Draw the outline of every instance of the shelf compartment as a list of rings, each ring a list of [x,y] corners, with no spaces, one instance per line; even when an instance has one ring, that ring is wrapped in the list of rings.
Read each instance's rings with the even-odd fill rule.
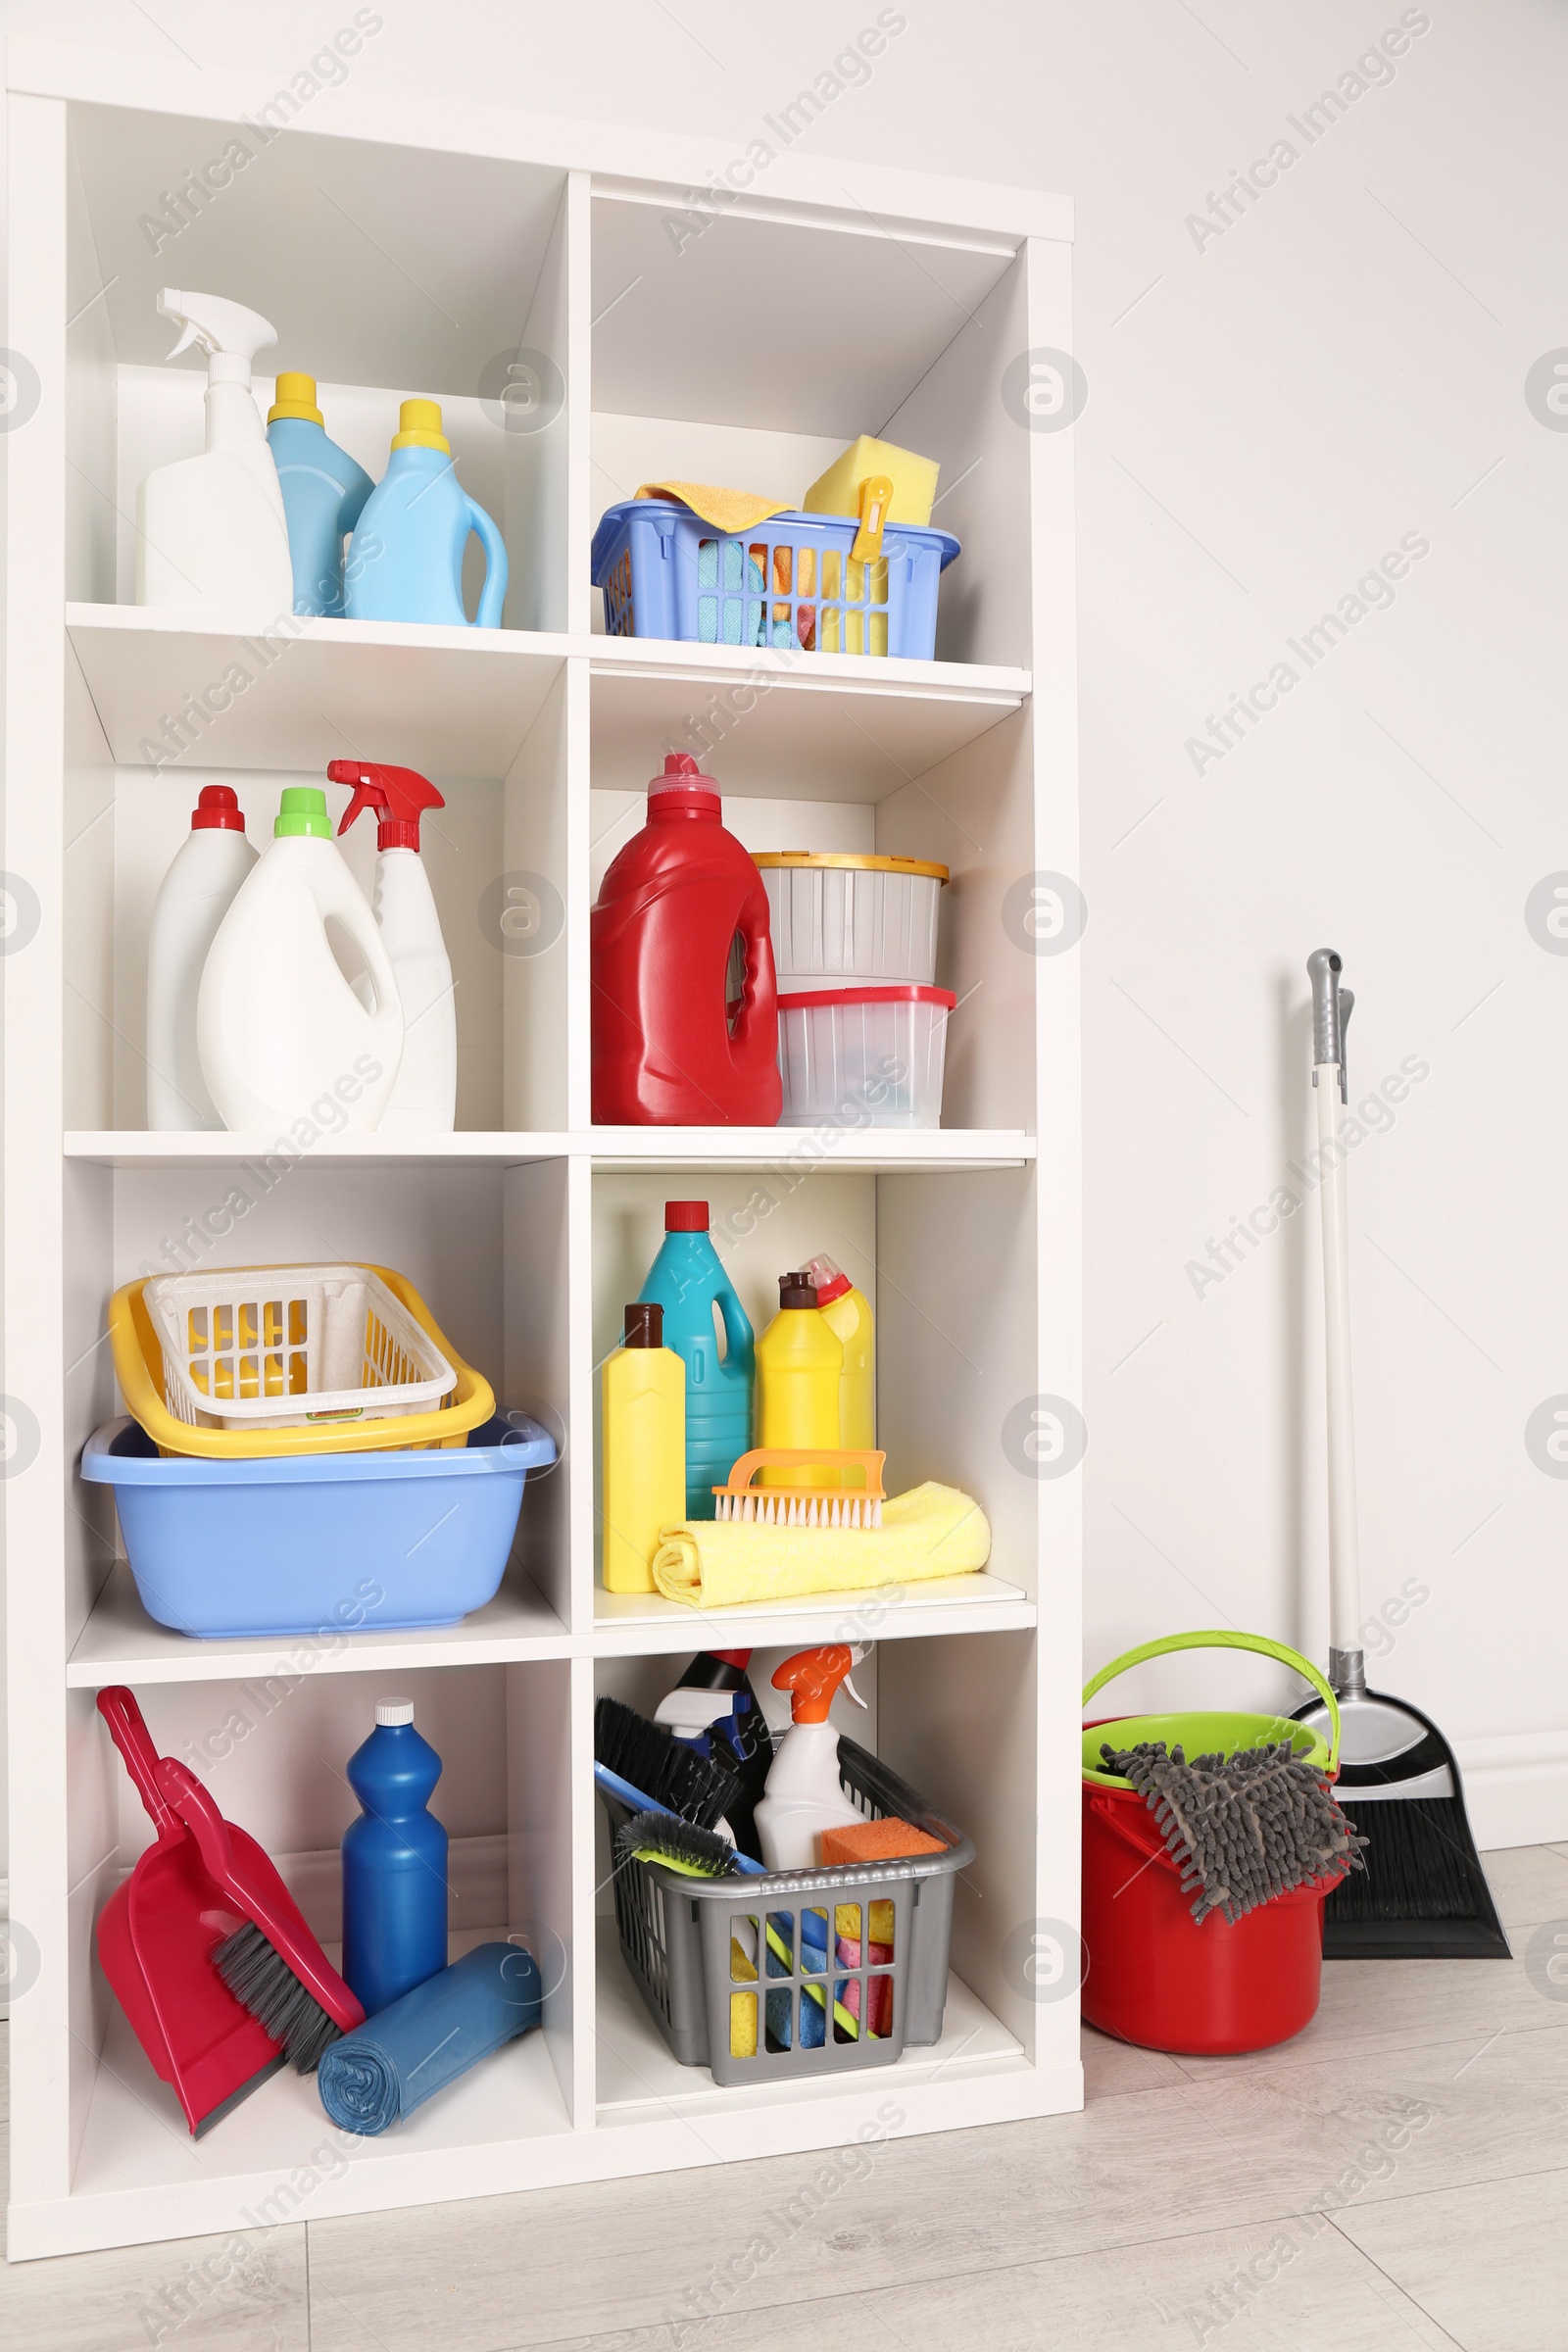
[[[598,2122],[620,2128],[679,2116],[699,2117],[810,2103],[835,2094],[898,2100],[912,2086],[933,2083],[939,2077],[953,2085],[997,2074],[1033,2076],[1034,2070],[1019,2042],[956,1974],[950,1973],[941,2040],[926,2048],[907,2048],[894,2066],[860,2073],[819,2074],[747,2087],[717,2085],[706,2067],[685,2067],[676,2061],[655,2026],[623,1959],[613,1919],[600,1918],[597,1933]]]
[[[332,758],[389,758],[434,774],[493,777],[507,775],[537,718],[569,648],[566,637],[531,632],[292,617],[265,629],[192,625],[187,616],[133,606],[75,604],[67,605],[67,627],[114,760],[148,770],[165,752],[159,772],[172,780],[182,767],[320,773]],[[190,747],[176,758],[165,724],[208,692],[226,701],[204,727],[185,720]],[[223,677],[233,664],[252,681],[241,691]]]
[[[572,1644],[563,1620],[529,1582],[509,1574],[494,1599],[454,1626],[379,1634],[353,1633],[203,1640],[189,1638],[154,1622],[141,1605],[126,1562],[117,1561],[74,1646],[66,1669],[67,1687],[95,1690],[117,1683],[143,1684],[228,1681],[247,1674],[386,1674],[446,1665],[499,1663],[566,1656]]]
[[[941,662],[898,662],[595,637],[593,645],[591,700],[595,787],[642,792],[647,782],[651,745],[688,750],[720,780],[724,794],[873,804],[892,795],[1019,709],[1031,691],[1028,671]]]

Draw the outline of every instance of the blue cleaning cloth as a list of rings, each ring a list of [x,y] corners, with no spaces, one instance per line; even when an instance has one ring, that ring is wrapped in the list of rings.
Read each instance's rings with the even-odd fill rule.
[[[498,1941],[483,1944],[410,1991],[359,2028],[332,2043],[319,2063],[317,2079],[322,2104],[332,2123],[359,2135],[377,2135],[489,2054],[541,2021],[542,1982],[536,1960],[515,1945]]]

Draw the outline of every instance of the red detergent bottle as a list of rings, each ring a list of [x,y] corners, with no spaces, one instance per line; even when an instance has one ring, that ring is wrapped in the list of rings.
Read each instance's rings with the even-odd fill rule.
[[[672,753],[649,788],[647,824],[617,855],[605,876],[591,918],[592,1042],[592,1116],[599,1124],[777,1124],[782,1102],[777,1056],[776,988],[766,893],[751,857],[721,823],[721,796],[691,756]],[[729,1000],[727,976],[735,943],[743,975],[739,999]]]

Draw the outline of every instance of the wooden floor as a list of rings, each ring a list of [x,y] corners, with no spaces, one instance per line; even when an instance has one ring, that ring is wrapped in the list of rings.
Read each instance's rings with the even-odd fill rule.
[[[246,2352],[1141,2352],[1200,2344],[1237,2352],[1405,2352],[1416,2345],[1475,2352],[1561,2352],[1568,2343],[1568,1981],[1554,1986],[1531,1938],[1550,1921],[1568,1937],[1568,1845],[1497,1852],[1487,1865],[1517,1956],[1512,1963],[1334,1964],[1318,2018],[1297,2041],[1253,2059],[1178,2062],[1086,2035],[1090,2105],[1082,2116],[890,2143],[832,2161],[809,2157],[278,2229],[250,2238],[245,2264],[216,2289],[191,2283],[191,2267],[224,2241],[202,2239],[10,2267],[0,2277],[0,2337],[31,2352],[130,2352],[153,2343]]]

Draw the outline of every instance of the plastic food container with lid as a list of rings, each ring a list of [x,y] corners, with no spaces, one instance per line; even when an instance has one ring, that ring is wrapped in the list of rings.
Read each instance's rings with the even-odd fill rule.
[[[956,1001],[950,991],[911,984],[883,987],[848,987],[781,995],[778,1002],[779,1058],[783,1092],[782,1125],[844,1125],[920,1130],[940,1127],[947,1024]]]
[[[946,865],[904,858],[841,853],[765,853],[755,856],[768,898],[779,996],[829,988],[935,985],[940,894],[950,878]]]

